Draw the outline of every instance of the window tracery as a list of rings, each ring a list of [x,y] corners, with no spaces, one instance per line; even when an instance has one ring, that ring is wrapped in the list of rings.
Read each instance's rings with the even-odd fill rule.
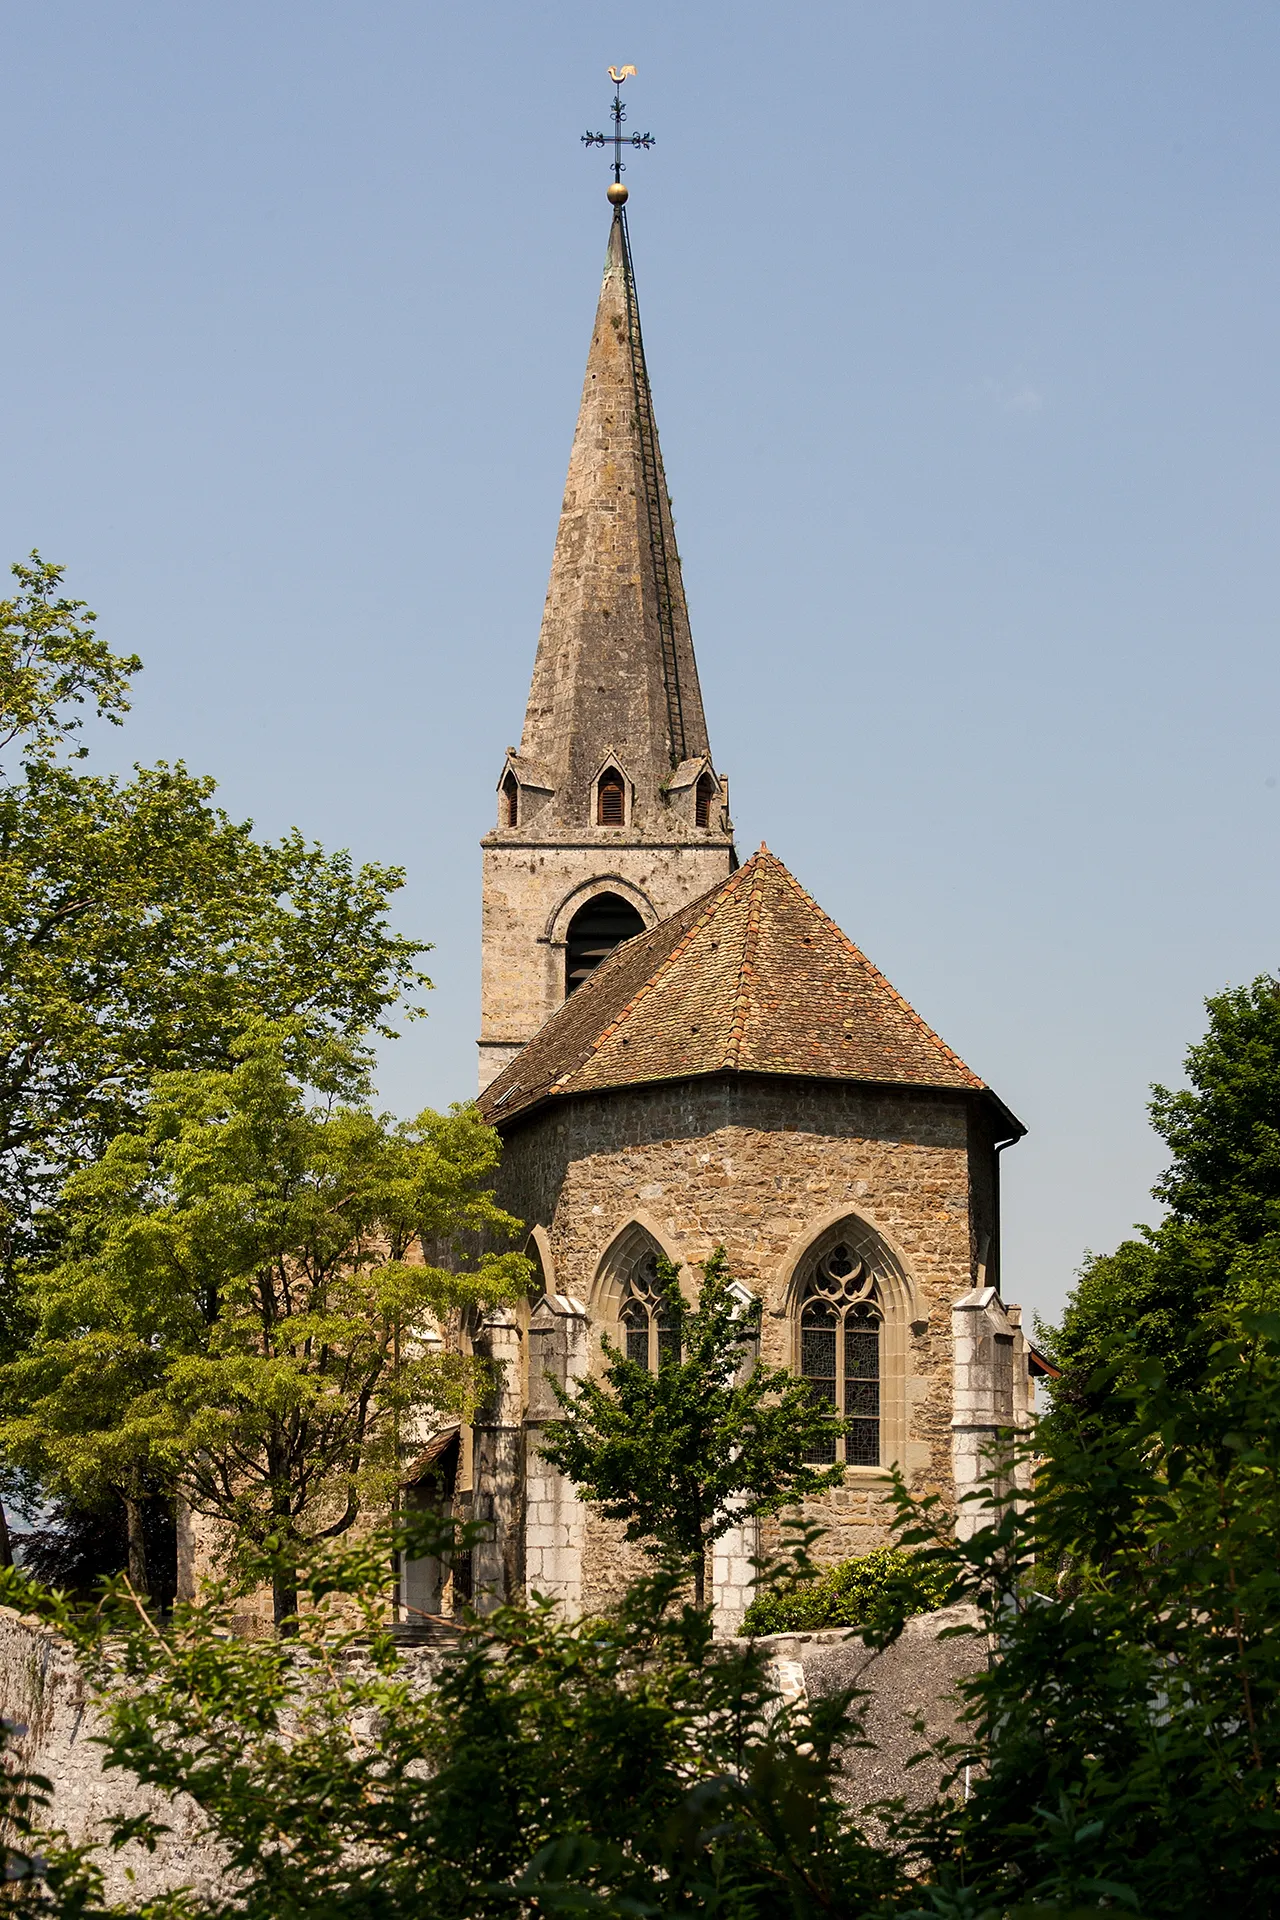
[[[809,1457],[816,1463],[844,1463],[874,1467],[881,1463],[881,1395],[883,1308],[879,1285],[873,1267],[844,1241],[839,1241],[818,1258],[805,1286],[800,1313],[800,1371],[813,1396],[847,1422],[845,1437],[831,1439]]]
[[[629,1275],[619,1316],[626,1358],[654,1373],[670,1360],[679,1361],[679,1332],[659,1279],[656,1253],[650,1252],[635,1263]]]

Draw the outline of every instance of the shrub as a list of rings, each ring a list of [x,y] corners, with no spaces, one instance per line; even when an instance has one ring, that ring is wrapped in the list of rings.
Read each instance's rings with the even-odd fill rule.
[[[931,1611],[944,1604],[950,1589],[950,1575],[914,1555],[897,1548],[881,1548],[798,1580],[794,1585],[762,1595],[752,1602],[744,1618],[744,1631],[752,1635],[836,1627],[871,1627],[882,1633],[910,1615]]]

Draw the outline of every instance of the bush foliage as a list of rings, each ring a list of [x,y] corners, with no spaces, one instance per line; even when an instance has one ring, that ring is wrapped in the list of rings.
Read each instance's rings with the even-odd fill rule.
[[[513,1606],[471,1623],[433,1686],[414,1678],[384,1627],[388,1538],[308,1550],[297,1639],[250,1644],[227,1633],[232,1596],[212,1594],[160,1635],[123,1588],[88,1620],[8,1572],[2,1597],[71,1633],[107,1701],[107,1760],[171,1795],[190,1794],[235,1864],[237,1888],[110,1909],[133,1920],[530,1920],[539,1915],[755,1920],[993,1920],[1127,1912],[1152,1920],[1269,1920],[1280,1908],[1280,1317],[1254,1316],[1223,1332],[1196,1390],[1172,1386],[1157,1363],[1116,1377],[1116,1419],[1086,1444],[1051,1429],[1034,1499],[1013,1502],[995,1476],[971,1538],[955,1541],[942,1506],[897,1486],[900,1545],[946,1598],[974,1609],[947,1631],[971,1636],[974,1656],[956,1737],[940,1751],[942,1790],[870,1812],[848,1802],[840,1755],[865,1737],[856,1689],[795,1701],[784,1696],[761,1641],[716,1641],[707,1612],[684,1603],[679,1568],[644,1579],[612,1613],[566,1622],[546,1603]],[[10,1807],[12,1904],[69,1919],[104,1912],[93,1855],[33,1832],[20,1804]],[[901,1615],[862,1627],[874,1647],[894,1637]],[[123,1837],[146,1843],[145,1822],[131,1821]],[[1031,1562],[1061,1577],[1029,1583]],[[28,1791],[15,1772],[4,1791]]]
[[[754,1599],[744,1618],[744,1631],[757,1635],[867,1626],[882,1634],[910,1616],[936,1609],[943,1604],[952,1584],[948,1573],[931,1562],[895,1547],[879,1549],[772,1589]]]

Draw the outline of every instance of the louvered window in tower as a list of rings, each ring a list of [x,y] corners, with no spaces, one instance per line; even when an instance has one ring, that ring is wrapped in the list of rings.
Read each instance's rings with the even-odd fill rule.
[[[610,769],[601,776],[597,788],[597,824],[625,825],[625,793],[623,777],[617,770]]]
[[[505,826],[514,827],[518,825],[519,813],[519,784],[513,772],[508,771],[502,783],[502,821]]]
[[[831,1436],[809,1457],[816,1462],[872,1466],[880,1464],[882,1311],[875,1276],[850,1248],[839,1243],[818,1261],[806,1288],[800,1319],[800,1370],[814,1398],[847,1422],[844,1437]]]
[[[645,922],[637,909],[624,899],[612,893],[602,893],[589,900],[571,920],[567,931],[565,992],[566,997],[577,989],[617,945],[643,931]]]
[[[695,824],[699,827],[707,827],[711,826],[712,808],[717,792],[717,786],[713,777],[705,771],[698,779],[695,792]]]

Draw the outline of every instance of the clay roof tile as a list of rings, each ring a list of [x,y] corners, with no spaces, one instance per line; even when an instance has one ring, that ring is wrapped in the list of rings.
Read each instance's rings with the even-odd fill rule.
[[[551,1097],[723,1072],[798,1076],[973,1091],[990,1090],[922,1019],[764,845],[739,871],[653,928],[620,945],[548,1021],[482,1095],[481,1112],[497,1124]]]

